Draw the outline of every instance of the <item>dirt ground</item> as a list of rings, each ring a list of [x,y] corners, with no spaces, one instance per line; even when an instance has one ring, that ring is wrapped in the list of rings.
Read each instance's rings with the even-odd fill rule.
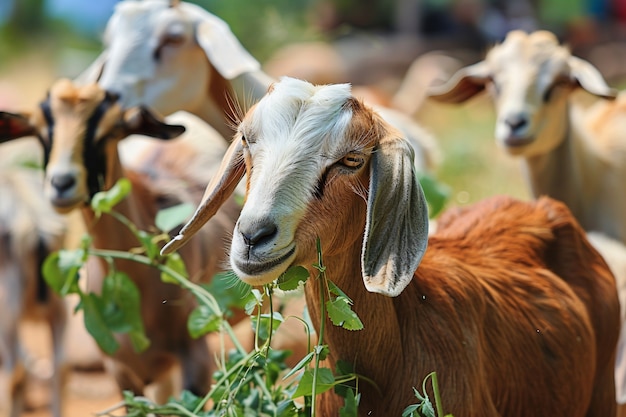
[[[26,391],[27,409],[23,415],[25,417],[45,417],[52,416],[49,407],[51,401],[49,388],[50,384],[51,364],[51,349],[48,330],[45,326],[34,323],[27,323],[22,330],[22,336],[27,354],[28,381]],[[64,407],[64,417],[79,417],[91,416],[108,409],[120,402],[121,398],[113,379],[101,369],[82,370],[74,368],[70,370],[66,387]],[[70,344],[68,353],[76,359],[75,351],[92,358],[97,358],[95,347],[90,340],[84,338],[84,335],[77,335],[75,342]],[[86,358],[76,360],[85,364]],[[120,411],[115,415],[124,415]],[[69,337],[76,336],[70,333]]]

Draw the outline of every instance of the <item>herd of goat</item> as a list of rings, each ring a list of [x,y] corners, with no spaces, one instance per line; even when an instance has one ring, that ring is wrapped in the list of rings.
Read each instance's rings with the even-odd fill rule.
[[[496,110],[495,140],[505,152],[521,159],[533,202],[498,195],[472,205],[450,209],[431,222],[418,174],[433,172],[440,157],[436,140],[402,108],[359,99],[348,84],[315,84],[286,76],[275,81],[241,45],[225,22],[196,5],[172,0],[120,1],[105,31],[105,50],[80,77],[55,81],[39,106],[28,112],[0,112],[1,160],[9,162],[25,152],[34,152],[45,160],[45,174],[13,166],[0,166],[0,346],[2,371],[8,376],[6,408],[0,403],[0,415],[19,417],[24,406],[25,374],[18,331],[21,320],[36,319],[50,324],[54,350],[51,411],[54,417],[63,416],[64,357],[62,340],[68,317],[66,303],[41,283],[41,264],[48,254],[62,247],[68,225],[63,214],[78,210],[97,249],[129,251],[138,245],[135,236],[110,215],[97,216],[88,203],[97,192],[109,189],[122,176],[130,179],[133,191],[116,209],[143,230],[153,227],[158,210],[186,201],[199,208],[161,252],[179,251],[194,282],[206,282],[223,269],[232,269],[241,280],[255,286],[271,283],[292,265],[302,265],[315,277],[318,239],[322,246],[328,277],[350,297],[365,328],[349,332],[329,323],[324,329],[331,367],[341,359],[374,384],[360,383],[359,416],[397,416],[416,399],[413,391],[431,371],[437,372],[443,405],[453,416],[626,416],[626,334],[620,334],[626,320],[626,264],[626,197],[619,190],[626,173],[626,103],[591,63],[574,56],[550,32],[512,32],[479,62],[426,89],[430,100],[459,104],[484,91],[489,92]],[[120,388],[142,396],[149,385],[155,387],[155,401],[162,402],[182,388],[202,395],[209,390],[214,363],[207,342],[188,335],[186,321],[195,304],[194,297],[179,286],[162,282],[156,269],[119,259],[113,267],[129,275],[141,292],[141,314],[151,347],[137,354],[128,336],[119,335],[120,349],[102,359]],[[286,300],[287,307],[301,313],[305,302],[311,317],[320,317],[319,281],[308,280],[303,299]],[[93,257],[82,271],[88,290],[98,291],[111,265]],[[274,346],[298,351],[309,342],[285,322],[276,335]],[[337,416],[343,400],[330,390],[317,397],[319,416]],[[582,89],[598,100],[578,104],[574,92]],[[252,330],[244,315],[240,316],[242,332]]]

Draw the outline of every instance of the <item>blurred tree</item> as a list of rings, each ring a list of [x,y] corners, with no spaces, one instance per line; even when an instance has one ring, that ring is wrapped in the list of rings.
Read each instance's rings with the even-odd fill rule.
[[[44,5],[46,0],[15,0],[13,4],[12,10],[9,17],[6,22],[10,32],[18,35],[22,34],[31,36],[44,33],[49,29],[47,23]]]
[[[279,47],[288,43],[306,40],[318,39],[321,35],[312,28],[308,19],[311,6],[316,0],[231,0],[227,1],[219,0],[185,0],[199,5],[226,21],[243,45],[258,59],[262,61]]]

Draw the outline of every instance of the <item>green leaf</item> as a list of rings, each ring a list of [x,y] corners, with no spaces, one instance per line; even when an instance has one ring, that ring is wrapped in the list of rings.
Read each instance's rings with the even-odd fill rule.
[[[181,394],[179,402],[186,410],[191,411],[195,410],[198,406],[204,399],[203,397],[199,397],[187,390],[183,390]]]
[[[92,293],[88,294],[81,294],[81,302],[84,313],[84,323],[86,328],[95,340],[101,349],[106,353],[112,355],[120,347],[112,332],[107,325],[101,310],[98,297]]]
[[[251,293],[251,297],[250,298],[247,302],[245,306],[245,310],[246,314],[251,315],[256,307],[262,305],[263,295],[258,289],[253,288],[250,293]]]
[[[438,181],[430,174],[420,173],[418,175],[418,179],[422,187],[429,209],[429,217],[434,218],[444,207],[448,199],[450,198],[451,190],[448,186]]]
[[[337,360],[335,367],[335,374],[337,378],[346,381],[343,383],[335,387],[335,393],[345,398],[349,395],[349,392],[356,389],[355,379],[353,365],[351,362],[341,360]],[[343,378],[342,377],[348,376],[352,377],[352,381],[347,381]]]
[[[194,213],[195,207],[193,204],[187,203],[183,203],[160,210],[157,214],[155,220],[155,224],[161,231],[168,232],[181,225]]]
[[[296,364],[283,378],[283,380],[287,379],[293,375],[301,369],[302,369],[308,365],[312,360],[314,356],[314,352],[310,352]]]
[[[145,350],[149,344],[149,342],[145,334],[141,312],[141,296],[136,285],[127,274],[119,271],[112,271],[105,278],[103,282],[101,299],[99,303],[106,324],[112,332],[125,333],[129,333],[134,349],[138,351]]]
[[[328,288],[331,293],[336,295],[336,296],[345,298],[347,302],[352,306],[353,302],[350,297],[349,297],[335,284],[331,281],[327,279]]]
[[[159,254],[159,248],[155,242],[153,235],[142,230],[138,230],[136,236],[139,240],[145,250],[146,256],[150,258],[151,260],[155,260]]]
[[[309,278],[309,274],[305,267],[299,266],[294,266],[289,268],[288,268],[286,272],[281,275],[277,280],[278,288],[284,291],[292,291],[298,289],[301,282],[305,282]]]
[[[214,314],[211,309],[204,305],[200,305],[193,310],[188,319],[187,325],[190,335],[194,338],[198,338],[210,332],[218,331],[222,321],[221,317]]]
[[[405,409],[402,414],[402,417],[412,417],[416,416],[417,412],[418,412],[419,406],[418,404],[412,404],[405,408]]]
[[[351,308],[347,300],[343,297],[339,297],[334,300],[330,300],[326,302],[327,312],[329,317],[334,325],[342,327],[348,330],[359,330],[363,329],[363,324],[355,312]]]
[[[231,271],[216,274],[208,284],[202,286],[212,294],[217,301],[222,311],[226,311],[232,313],[231,309],[244,309],[249,301],[255,302],[257,298],[251,293],[252,287],[243,282]]]
[[[130,193],[132,186],[130,181],[126,178],[121,178],[109,190],[99,192],[95,194],[91,201],[91,206],[96,213],[110,213],[115,205],[116,205],[126,197]]]
[[[184,277],[188,277],[188,275],[184,261],[181,256],[177,253],[172,253],[166,257],[165,266],[171,269],[180,275]],[[166,272],[161,272],[161,280],[166,283],[179,284],[178,280],[170,274]]]
[[[133,346],[133,349],[137,352],[142,352],[146,350],[150,345],[150,341],[147,337],[143,329],[139,330],[132,330],[128,332],[129,337]]]
[[[270,332],[270,323],[272,327],[271,330],[271,334],[274,334],[278,327],[283,323],[284,319],[282,315],[278,312],[274,312],[271,314],[261,314],[258,332],[258,335],[261,339],[266,340],[269,338]],[[257,328],[257,323],[258,317],[256,316],[251,318],[252,322],[252,327],[255,331]]]
[[[335,384],[335,379],[330,369],[326,368],[318,368],[317,373],[316,394],[318,395],[331,389],[332,389]],[[304,371],[296,390],[292,395],[292,398],[296,398],[304,396],[311,396],[313,392],[313,370],[308,370]]]
[[[339,411],[339,417],[358,417],[358,407],[360,400],[360,394],[356,395],[353,389],[348,389],[345,396],[344,405]]]
[[[45,281],[54,291],[63,296],[74,293],[79,293],[80,289],[78,285],[79,271],[86,259],[86,252],[82,249],[74,250],[61,250],[50,254],[46,259],[42,267],[42,271]]]

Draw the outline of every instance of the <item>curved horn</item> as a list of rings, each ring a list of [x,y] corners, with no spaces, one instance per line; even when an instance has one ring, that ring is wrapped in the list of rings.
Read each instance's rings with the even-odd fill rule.
[[[163,255],[169,254],[175,251],[184,245],[206,222],[212,218],[222,205],[234,191],[245,172],[245,166],[242,149],[241,141],[235,139],[228,149],[216,174],[208,185],[206,189],[201,202],[192,217],[176,236],[162,248],[161,253]]]

